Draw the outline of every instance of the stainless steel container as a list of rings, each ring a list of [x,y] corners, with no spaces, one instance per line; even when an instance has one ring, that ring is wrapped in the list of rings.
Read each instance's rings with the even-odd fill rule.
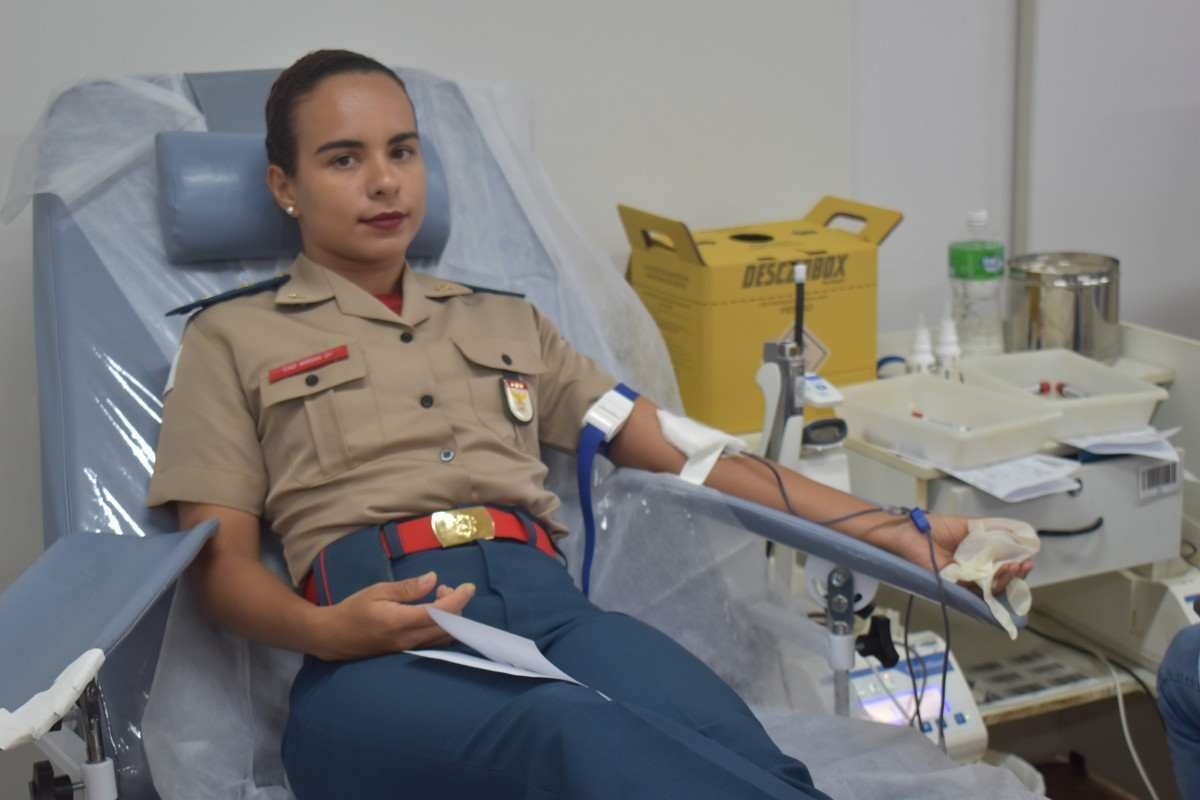
[[[1119,261],[1113,257],[1087,253],[1039,253],[1015,257],[1008,262],[1008,311],[1005,329],[1006,351],[1019,351],[1056,348],[1070,349],[1092,358],[1111,363],[1118,358],[1120,349],[1118,304],[1119,288]]]

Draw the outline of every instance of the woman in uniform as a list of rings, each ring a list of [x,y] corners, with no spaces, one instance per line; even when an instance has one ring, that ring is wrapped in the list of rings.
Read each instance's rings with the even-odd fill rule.
[[[574,452],[585,413],[616,381],[565,342],[538,310],[517,297],[479,291],[417,273],[404,260],[424,214],[425,175],[417,121],[403,82],[392,70],[367,57],[344,51],[315,51],[280,74],[266,103],[268,183],[281,208],[299,222],[303,245],[286,281],[275,280],[201,309],[189,321],[167,395],[148,504],[174,503],[183,528],[216,517],[220,527],[192,569],[208,612],[237,634],[307,655],[293,686],[282,757],[297,798],[430,797],[553,798],[821,798],[803,764],[779,752],[744,703],[706,667],[667,637],[627,616],[599,611],[574,587],[553,542],[566,532],[553,516],[559,501],[544,488],[540,446]],[[402,651],[455,644],[429,617],[430,606],[530,637],[551,661],[587,686],[510,676],[419,657]],[[608,451],[616,465],[678,473],[685,457],[663,438],[653,403],[641,397]],[[908,521],[868,513],[840,525],[839,529],[930,568],[929,543]],[[785,504],[769,468],[745,457],[720,459],[707,485],[781,510]],[[864,502],[781,469],[795,512],[816,520],[870,508]],[[280,535],[293,586],[283,584],[258,560],[261,523]],[[966,530],[965,519],[933,517],[933,539],[938,565],[947,563]],[[1000,572],[996,588],[1032,568],[1028,562]]]

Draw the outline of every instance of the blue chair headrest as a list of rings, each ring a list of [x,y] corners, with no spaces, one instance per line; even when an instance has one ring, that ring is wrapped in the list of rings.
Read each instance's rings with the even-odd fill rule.
[[[298,224],[279,209],[265,182],[267,163],[263,135],[255,134],[202,132],[161,132],[156,137],[159,215],[168,256],[175,263],[294,257],[301,249]],[[450,231],[449,199],[442,165],[431,142],[421,142],[427,177],[426,212],[422,227],[407,251],[410,258],[437,259],[445,247]]]

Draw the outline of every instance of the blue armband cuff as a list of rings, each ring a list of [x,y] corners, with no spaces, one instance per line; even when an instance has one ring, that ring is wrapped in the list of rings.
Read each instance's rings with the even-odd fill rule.
[[[607,455],[607,446],[621,429],[633,410],[633,404],[640,395],[623,383],[617,385],[591,407],[585,416],[577,450],[577,473],[580,502],[584,523],[584,551],[581,572],[581,587],[586,596],[590,590],[590,572],[595,549],[595,525],[592,498],[592,478],[596,453],[601,452]]]

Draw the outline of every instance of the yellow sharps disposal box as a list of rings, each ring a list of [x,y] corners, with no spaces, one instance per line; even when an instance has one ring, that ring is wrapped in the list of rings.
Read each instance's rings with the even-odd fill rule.
[[[682,222],[624,206],[617,207],[632,249],[627,277],[657,323],[667,343],[688,416],[731,433],[755,432],[762,427],[763,401],[755,380],[765,342],[792,338],[794,325],[793,264],[807,262],[805,317],[807,367],[837,385],[847,385],[875,378],[877,311],[877,247],[902,219],[902,213],[827,195],[802,219],[693,232]]]

